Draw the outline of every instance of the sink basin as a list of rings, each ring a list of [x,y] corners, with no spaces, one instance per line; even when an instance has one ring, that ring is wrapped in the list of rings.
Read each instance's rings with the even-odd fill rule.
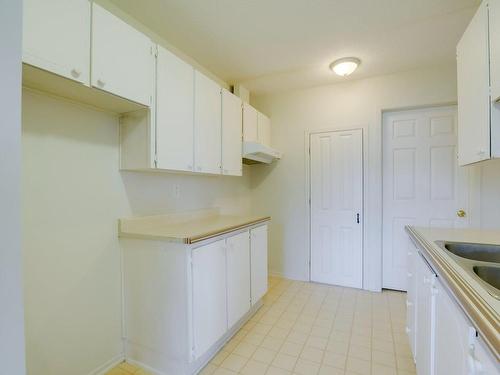
[[[474,266],[473,269],[474,273],[485,282],[499,290],[500,290],[500,267],[488,266]]]
[[[451,255],[458,264],[470,275],[480,282],[485,290],[496,299],[500,301],[500,245],[483,244],[462,242],[440,241],[436,241],[436,244]]]
[[[475,243],[448,242],[444,242],[444,248],[448,251],[460,257],[472,260],[485,262],[489,262],[500,263],[500,245],[477,244]]]

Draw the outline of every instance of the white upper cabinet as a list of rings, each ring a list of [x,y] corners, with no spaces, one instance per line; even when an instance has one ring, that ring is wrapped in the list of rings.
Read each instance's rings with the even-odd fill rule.
[[[249,232],[247,231],[227,238],[226,243],[226,256],[227,272],[227,303],[228,325],[229,328],[238,322],[250,309],[250,249]]]
[[[243,138],[245,142],[258,142],[258,111],[247,103],[244,103],[243,108]]]
[[[157,157],[157,168],[162,169],[186,171],[192,171],[194,163],[193,157],[194,95],[194,68],[164,48],[159,46],[157,60],[157,87],[156,110],[156,135]]]
[[[269,118],[263,114],[259,112],[258,115],[258,122],[257,120],[258,125],[257,130],[258,128],[258,139],[260,143],[266,146],[271,147],[271,123]]]
[[[194,145],[195,171],[203,173],[217,174],[221,174],[221,87],[215,82],[196,70],[195,75],[194,125]]]
[[[458,131],[458,159],[461,166],[493,158],[500,157],[500,104],[494,102],[498,98],[500,73],[499,64],[499,50],[500,46],[499,37],[500,21],[499,14],[500,0],[484,0],[477,11],[457,46]]]
[[[242,176],[242,102],[240,98],[231,93],[227,90],[223,88],[222,93],[222,170],[224,175]]]
[[[268,256],[268,250],[267,246],[268,242],[268,225],[264,225],[252,229],[250,232],[250,243],[251,265],[251,300],[253,305],[258,301],[266,294],[268,286],[268,271],[267,264]]]
[[[90,14],[91,8],[89,0],[23,0],[23,62],[84,84],[89,85],[90,75]]]
[[[129,100],[148,106],[152,105],[154,70],[154,55],[153,44],[149,38],[103,8],[93,2],[92,9],[92,58],[91,67],[92,71],[91,82],[92,86]]]
[[[491,92],[493,100],[500,101],[500,0],[490,0],[489,5],[489,26],[490,48],[490,59],[491,81]]]

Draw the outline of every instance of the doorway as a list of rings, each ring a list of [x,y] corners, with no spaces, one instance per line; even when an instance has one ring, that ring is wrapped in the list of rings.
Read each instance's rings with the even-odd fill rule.
[[[396,112],[383,113],[383,154],[382,158],[383,180],[383,207],[382,234],[383,256],[382,283],[384,288],[407,291],[407,252],[411,245],[409,237],[405,231],[405,225],[411,225],[429,227],[447,227],[452,228],[469,226],[469,197],[468,168],[458,168],[457,157],[457,106],[440,107]]]
[[[358,288],[362,288],[363,280],[363,140],[362,129],[318,132],[309,134],[309,145],[310,157],[309,161],[310,215],[311,280],[317,282]]]

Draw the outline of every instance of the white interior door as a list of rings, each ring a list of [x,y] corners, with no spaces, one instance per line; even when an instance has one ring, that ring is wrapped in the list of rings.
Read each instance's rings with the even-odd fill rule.
[[[310,134],[310,181],[311,203],[311,281],[361,288],[362,284],[363,259],[362,242],[363,183],[362,146],[362,130],[337,131]]]
[[[457,211],[461,209],[468,213],[468,177],[469,169],[457,167],[457,111],[455,106],[387,113],[383,120],[383,288],[407,290],[407,253],[412,245],[405,231],[405,225],[413,225],[429,227],[463,227],[469,225],[468,215],[462,218],[457,216]]]

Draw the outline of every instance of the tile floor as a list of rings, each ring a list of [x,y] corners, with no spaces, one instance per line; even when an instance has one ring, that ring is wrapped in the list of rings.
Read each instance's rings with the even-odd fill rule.
[[[124,362],[122,362],[114,368],[106,373],[105,375],[152,375],[152,374],[134,365]]]
[[[354,289],[316,284],[271,277],[269,281],[269,291],[264,298],[264,305],[221,350],[201,372],[201,375],[341,375],[402,375],[415,374],[415,367],[411,357],[407,336],[405,332],[405,293],[386,291],[382,293],[373,293]],[[111,372],[110,375],[144,374],[131,372]]]

